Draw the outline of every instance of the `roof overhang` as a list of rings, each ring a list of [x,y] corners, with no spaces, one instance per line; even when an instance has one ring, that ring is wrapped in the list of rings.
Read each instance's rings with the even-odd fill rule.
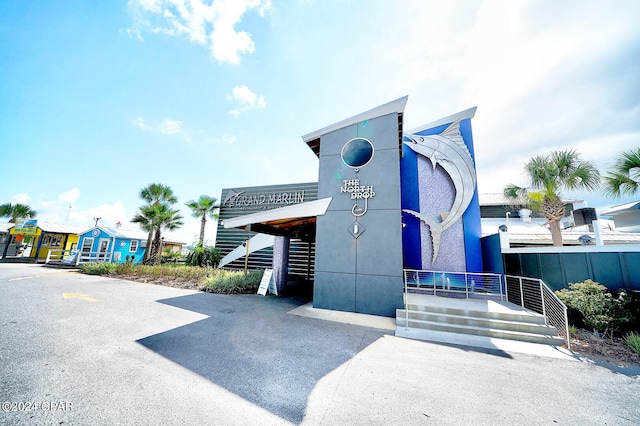
[[[457,120],[469,119],[474,117],[477,107],[473,107],[468,109],[446,117],[437,120],[423,125],[405,132],[407,134],[416,134],[422,131],[426,130],[442,125],[451,123]]]
[[[275,209],[268,210],[224,220],[223,225],[224,229],[233,228],[237,228],[265,234],[280,236],[286,236],[310,241],[314,239],[315,235],[316,216],[324,215],[332,199],[333,198],[329,197],[323,199],[287,206]]]
[[[309,146],[318,157],[320,156],[320,140],[321,136],[346,127],[352,125],[393,113],[397,113],[402,116],[409,96],[405,96],[359,114],[302,136],[303,141]],[[399,131],[399,138],[402,139],[401,117],[400,116]]]

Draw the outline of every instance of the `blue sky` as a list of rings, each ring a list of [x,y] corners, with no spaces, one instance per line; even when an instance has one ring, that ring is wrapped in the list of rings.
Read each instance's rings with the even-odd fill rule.
[[[312,181],[317,180],[317,160],[300,136],[405,95],[410,97],[404,114],[406,130],[474,106],[478,108],[473,124],[479,192],[500,192],[507,183],[526,184],[521,168],[528,158],[557,149],[574,148],[605,172],[620,152],[640,146],[640,1],[411,1],[369,0],[335,1],[193,0],[142,0],[95,2],[41,1],[7,1],[0,3],[0,145],[2,149],[0,172],[0,202],[25,202],[38,211],[38,219],[90,226],[96,216],[103,225],[127,224],[142,203],[138,190],[153,182],[169,185],[178,197],[187,225],[171,237],[189,243],[197,237],[199,226],[184,203],[204,193],[220,198],[221,188]],[[606,199],[599,193],[574,194],[600,210],[632,199]],[[214,226],[209,226],[207,238],[214,239]]]

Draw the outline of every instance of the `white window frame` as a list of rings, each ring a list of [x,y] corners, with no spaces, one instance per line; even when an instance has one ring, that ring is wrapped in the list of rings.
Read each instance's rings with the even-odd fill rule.
[[[94,238],[90,237],[85,237],[83,240],[81,251],[83,253],[90,253],[92,250],[94,242]],[[90,245],[89,243],[87,248],[87,242],[89,242],[90,240]]]
[[[137,252],[139,245],[139,240],[132,240],[131,239],[130,244],[129,252]],[[134,242],[135,244],[135,250],[134,247]]]

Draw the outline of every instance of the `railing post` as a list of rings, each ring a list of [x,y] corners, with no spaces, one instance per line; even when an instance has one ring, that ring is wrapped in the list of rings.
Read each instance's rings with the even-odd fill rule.
[[[465,275],[465,290],[467,300],[469,298],[468,281],[468,275],[465,271],[464,277]]]
[[[521,301],[521,305],[524,309],[525,305],[524,301],[523,288],[522,277],[519,277],[519,282]]]
[[[407,276],[405,271],[405,301],[404,299],[405,305],[405,330],[409,330],[408,317],[408,295],[407,280]],[[419,283],[419,275],[418,271],[415,271],[416,277],[416,282]]]
[[[548,319],[546,315],[545,301],[544,292],[542,281],[542,280],[539,279],[539,286],[541,298],[542,310],[543,311],[542,313],[545,319],[545,324],[548,325]]]
[[[566,335],[567,349],[570,350],[570,338],[568,321],[567,308],[565,305],[564,309],[565,329]]]

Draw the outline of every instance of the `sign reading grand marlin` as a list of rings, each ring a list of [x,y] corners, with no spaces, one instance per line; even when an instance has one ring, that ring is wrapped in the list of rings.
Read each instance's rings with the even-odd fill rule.
[[[402,181],[402,207],[405,230],[403,234],[403,244],[405,268],[450,271],[482,271],[479,237],[481,236],[479,206],[476,193],[476,178],[470,120],[476,112],[473,108],[405,133],[403,138]]]

